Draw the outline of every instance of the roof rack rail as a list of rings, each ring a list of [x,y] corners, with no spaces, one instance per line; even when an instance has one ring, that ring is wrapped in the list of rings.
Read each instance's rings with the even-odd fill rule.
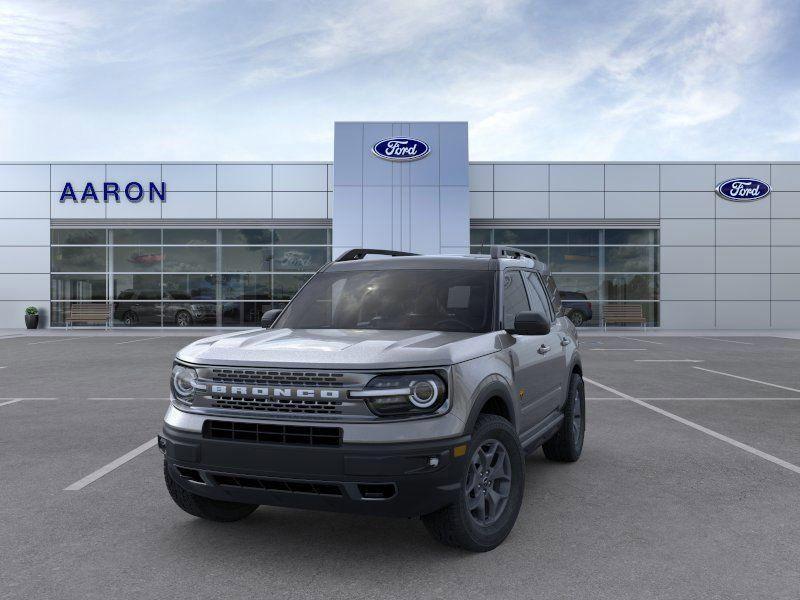
[[[538,258],[537,255],[527,251],[510,246],[492,245],[490,248],[490,258],[495,259],[503,258],[503,257],[516,259],[523,258],[530,258],[537,262]]]
[[[356,248],[347,251],[337,258],[335,262],[341,262],[357,260],[362,260],[366,256],[371,254],[376,255],[380,255],[396,257],[401,256],[419,256],[415,253],[381,249],[375,249]]]

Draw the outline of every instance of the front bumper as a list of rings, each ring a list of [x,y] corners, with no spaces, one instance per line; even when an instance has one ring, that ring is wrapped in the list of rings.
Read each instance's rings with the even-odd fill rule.
[[[196,494],[214,499],[248,503],[387,516],[412,517],[434,512],[458,499],[467,454],[456,457],[453,449],[469,443],[469,436],[426,442],[412,442],[385,444],[360,444],[346,443],[333,447],[325,447],[209,439],[199,432],[180,430],[165,424],[159,440],[171,477],[183,488]]]

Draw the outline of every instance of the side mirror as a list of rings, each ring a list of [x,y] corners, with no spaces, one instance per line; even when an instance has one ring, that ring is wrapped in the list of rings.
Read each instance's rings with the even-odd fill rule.
[[[261,319],[261,328],[270,328],[277,319],[281,313],[283,309],[272,309],[264,313]]]
[[[514,329],[508,333],[523,335],[545,335],[549,333],[551,329],[550,321],[540,313],[529,311],[517,313],[514,324]]]

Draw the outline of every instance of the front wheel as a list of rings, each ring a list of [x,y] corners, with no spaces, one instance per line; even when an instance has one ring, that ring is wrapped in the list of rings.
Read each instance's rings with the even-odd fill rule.
[[[573,310],[569,315],[569,318],[576,327],[580,326],[585,322],[585,317],[583,313],[577,310]]]
[[[164,475],[166,486],[171,497],[177,506],[186,512],[194,516],[213,521],[222,522],[234,522],[245,518],[257,509],[258,505],[216,500],[201,496],[188,491],[175,482],[165,460],[164,465]]]
[[[585,431],[585,398],[584,383],[580,374],[573,373],[570,382],[569,392],[564,409],[564,419],[558,432],[542,446],[545,457],[550,460],[561,462],[576,462],[582,453]]]
[[[423,523],[434,538],[444,544],[475,552],[483,552],[494,549],[508,536],[516,521],[521,505],[524,491],[525,469],[524,454],[516,432],[508,421],[496,415],[483,415],[478,420],[466,455],[470,458],[462,478],[460,498],[457,502],[436,512],[422,517]]]
[[[186,311],[179,311],[176,316],[176,325],[179,327],[188,327],[192,325],[193,321],[192,317],[190,313]]]

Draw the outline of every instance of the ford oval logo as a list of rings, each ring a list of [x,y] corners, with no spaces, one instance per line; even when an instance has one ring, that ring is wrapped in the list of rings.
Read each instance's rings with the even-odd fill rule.
[[[411,161],[420,159],[424,157],[430,152],[430,148],[426,142],[417,139],[405,137],[394,137],[379,141],[373,146],[372,150],[375,155],[383,159],[391,161]]]
[[[735,178],[723,182],[718,185],[716,189],[717,193],[727,199],[740,202],[757,200],[769,194],[771,191],[770,185],[757,179],[745,178]]]

